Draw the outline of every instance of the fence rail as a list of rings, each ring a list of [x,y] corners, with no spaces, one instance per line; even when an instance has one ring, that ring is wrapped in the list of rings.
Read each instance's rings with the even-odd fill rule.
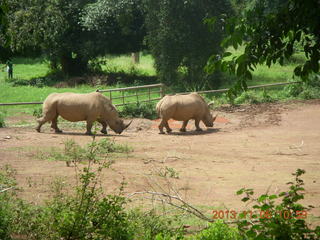
[[[294,81],[296,82],[285,82],[279,83],[265,84],[261,85],[249,86],[247,87],[248,89],[263,88],[276,86],[287,85],[299,83],[302,83],[298,81]],[[211,90],[199,91],[197,93],[201,94],[204,93],[213,93],[226,92],[230,90],[228,89],[219,89],[215,90]],[[181,93],[176,93],[179,94],[188,94],[191,92],[183,92]]]
[[[132,87],[120,88],[112,89],[100,90],[96,90],[96,92],[106,93],[110,93],[107,95],[111,101],[121,99],[121,103],[114,103],[115,106],[120,106],[141,102],[149,102],[159,100],[164,96],[164,84],[153,84],[149,85],[137,86]],[[41,104],[44,102],[16,102],[12,103],[0,103],[0,106],[5,106],[26,105],[32,105]],[[135,102],[129,101],[131,102],[127,102],[125,101],[129,98],[135,98]],[[116,92],[120,92],[120,96],[115,96],[112,94]],[[125,92],[135,92],[133,93],[125,96]],[[156,94],[159,96],[157,97],[151,97],[152,94]],[[138,97],[144,96],[148,99],[142,99]],[[138,91],[142,89],[143,90],[148,90],[145,92],[140,92]],[[157,91],[153,90],[156,88],[160,89]]]
[[[113,105],[117,106],[121,106],[129,104],[133,104],[139,102],[147,102],[159,100],[163,97],[165,93],[164,90],[165,85],[161,84],[153,84],[151,85],[147,85],[131,87],[123,88],[112,89],[102,90],[97,90],[97,92],[101,92],[104,93],[108,92],[109,93],[109,97],[111,101],[117,99],[122,99],[122,103],[117,103]],[[267,84],[251,86],[248,86],[248,89],[263,88],[277,86],[288,85],[292,84],[301,83],[302,82],[296,81],[294,82],[287,82]],[[0,103],[0,106],[6,106],[23,105],[42,104],[42,102],[17,102],[15,103]],[[198,93],[202,94],[203,93],[213,93],[226,92],[230,89],[216,89],[218,90],[213,90],[199,91]],[[125,98],[132,98],[135,97],[137,101],[133,102],[125,102]],[[129,91],[133,91],[136,90],[135,94],[127,95],[125,95],[125,92]],[[121,96],[112,96],[112,92],[121,92]],[[147,92],[139,93],[137,91],[141,89],[148,89]],[[157,94],[158,92],[159,96],[160,97],[152,98],[151,99],[151,94]],[[144,96],[147,95],[147,99],[139,99],[139,96]],[[159,91],[152,91],[150,90],[154,88],[159,88]],[[185,92],[183,93],[176,93],[179,94],[187,94],[191,92]]]
[[[110,93],[106,95],[108,95],[111,101],[115,100],[120,99],[123,101],[120,103],[114,103],[115,106],[120,106],[141,102],[148,102],[155,101],[161,99],[164,95],[164,84],[152,84],[150,85],[136,86],[132,87],[120,88],[113,89],[99,90],[98,88],[97,92],[106,93]],[[135,98],[135,102],[127,102],[124,100],[129,98]],[[112,96],[112,92],[113,93],[117,92],[121,93],[121,96]],[[152,94],[156,94],[159,96],[155,98],[150,97]],[[140,96],[147,96],[147,99],[139,99]],[[133,94],[125,95],[125,92],[134,92]],[[147,90],[147,92],[138,92],[141,90]],[[150,90],[153,89],[155,88],[159,89],[158,91]]]

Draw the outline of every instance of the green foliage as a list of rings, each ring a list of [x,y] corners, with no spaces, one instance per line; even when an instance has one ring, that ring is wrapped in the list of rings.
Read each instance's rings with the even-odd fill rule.
[[[229,1],[212,0],[200,2],[196,0],[180,1],[168,0],[151,0],[146,2],[147,12],[146,22],[147,28],[147,41],[155,60],[155,64],[160,81],[168,85],[175,84],[181,81],[184,82],[183,86],[187,89],[197,90],[209,86],[217,86],[219,79],[208,76],[203,70],[209,55],[221,53],[220,42],[223,36],[223,31],[221,27],[221,22],[217,21],[214,23],[215,28],[210,30],[204,23],[204,19],[222,14],[232,14],[231,5]]]
[[[33,110],[33,114],[31,114],[37,118],[40,118],[42,115],[42,108],[38,108]]]
[[[283,90],[287,97],[293,97],[301,99],[311,99],[320,98],[320,75],[318,74],[313,74],[305,81],[297,84],[293,84],[286,86]]]
[[[172,178],[179,179],[179,174],[174,168],[168,167],[166,165],[166,167],[159,169],[158,175],[162,177],[167,177]]]
[[[51,159],[57,161],[65,161],[68,167],[72,163],[76,165],[81,162],[85,162],[88,160],[92,161],[95,163],[103,160],[108,158],[111,153],[127,153],[132,152],[132,148],[127,145],[118,144],[112,141],[107,138],[104,138],[99,141],[93,141],[85,146],[82,147],[73,140],[69,140],[69,139],[64,142],[64,148],[62,151],[59,149],[53,149],[48,153],[40,153],[39,157],[42,159]],[[106,166],[112,164],[111,160]]]
[[[238,240],[242,239],[239,234],[237,230],[229,226],[221,221],[217,221],[213,223],[210,223],[207,229],[203,230],[198,234],[197,234],[195,239],[202,240]]]
[[[11,238],[10,234],[12,229],[13,216],[12,213],[12,203],[11,201],[13,197],[12,191],[14,190],[9,188],[15,188],[17,184],[14,177],[15,177],[16,171],[9,166],[5,165],[6,166],[0,167],[0,239],[5,240],[10,240]]]
[[[82,20],[82,25],[91,31],[101,33],[99,34],[104,42],[105,51],[112,54],[116,53],[116,54],[132,52],[137,52],[143,49],[143,39],[146,34],[144,20],[145,14],[142,1],[134,0],[136,1],[128,0],[98,0],[91,4],[89,4],[85,7],[81,18]]]
[[[247,189],[243,188],[238,191],[237,195],[245,195],[242,199],[243,202],[248,202],[250,201],[255,203],[250,211],[245,211],[251,213],[251,217],[260,220],[252,222],[242,218],[237,224],[240,232],[246,239],[282,239],[293,240],[308,239],[312,240],[319,239],[320,235],[320,226],[315,229],[310,229],[306,222],[308,211],[312,206],[306,207],[299,203],[298,202],[304,198],[304,183],[300,176],[306,172],[298,168],[297,171],[292,174],[294,177],[294,182],[288,182],[289,187],[288,191],[277,194],[268,195],[268,193],[264,194],[257,198],[253,197],[254,193],[253,189]]]
[[[4,115],[1,111],[0,114],[0,128],[2,128],[6,126],[4,118]]]
[[[124,106],[120,112],[120,116],[123,117],[133,118],[134,117],[142,118],[155,119],[158,117],[157,114],[155,107],[155,104],[150,102],[145,103],[129,104]]]
[[[133,232],[129,232],[129,224],[127,214],[124,210],[126,200],[122,195],[123,185],[120,189],[120,195],[105,195],[102,190],[99,180],[102,170],[110,166],[110,161],[105,158],[100,158],[100,151],[105,153],[109,152],[109,149],[100,149],[106,145],[100,142],[97,144],[94,138],[85,151],[80,153],[86,156],[87,164],[84,168],[79,169],[75,166],[76,170],[79,183],[74,194],[67,194],[63,183],[55,182],[53,190],[53,197],[42,206],[37,207],[18,199],[12,200],[15,204],[12,210],[11,229],[11,233],[15,233],[20,235],[27,239],[51,240],[58,239],[90,239],[94,240],[103,239],[114,239],[116,240],[133,239]],[[66,153],[71,155],[78,156],[78,153],[74,143],[70,141],[66,145]]]
[[[259,0],[254,2],[254,6],[246,11],[243,17],[235,17],[226,19],[226,23],[225,28],[227,32],[227,36],[222,42],[223,47],[233,46],[236,50],[241,45],[245,45],[245,50],[243,54],[231,58],[227,58],[231,55],[228,51],[223,55],[212,55],[208,61],[207,72],[213,72],[218,69],[223,71],[227,71],[239,77],[237,84],[230,94],[231,95],[236,91],[246,89],[248,80],[252,78],[252,73],[259,64],[265,64],[269,67],[273,64],[278,63],[282,66],[294,53],[296,47],[300,45],[305,55],[306,60],[294,68],[293,73],[306,81],[310,73],[316,73],[319,71],[320,49],[320,43],[318,35],[318,25],[319,19],[318,14],[320,6],[316,0],[299,1],[301,0],[273,1]],[[305,19],[306,13],[309,17],[307,22]]]
[[[160,240],[163,239],[183,239],[183,235],[182,228],[175,227],[180,225],[179,220],[171,217],[167,216],[158,215],[155,210],[147,211],[142,211],[138,209],[134,209],[129,212],[128,216],[130,223],[130,227],[135,233],[135,239],[151,240],[156,239]]]
[[[2,0],[0,4],[0,60],[6,60],[8,57],[6,53],[7,53],[7,49],[5,48],[8,44],[7,28],[8,26],[7,15],[9,8],[8,10],[8,5],[6,0]]]
[[[233,103],[236,104],[254,104],[270,102],[274,102],[276,99],[272,96],[264,89],[265,90],[259,91],[253,90],[249,90],[242,92],[239,96],[234,99]]]

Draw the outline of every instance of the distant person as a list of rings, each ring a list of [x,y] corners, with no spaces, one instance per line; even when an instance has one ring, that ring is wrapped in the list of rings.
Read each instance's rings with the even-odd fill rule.
[[[7,66],[8,78],[11,79],[13,78],[13,65],[10,59],[9,59],[6,64]]]

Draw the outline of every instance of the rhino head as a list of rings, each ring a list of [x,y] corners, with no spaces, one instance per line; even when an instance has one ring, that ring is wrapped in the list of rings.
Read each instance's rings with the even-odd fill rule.
[[[213,124],[216,119],[217,115],[214,118],[212,115],[210,111],[210,106],[213,105],[214,101],[210,101],[212,102],[208,103],[208,107],[204,117],[202,120],[203,122],[206,126],[207,127],[213,127]]]
[[[120,134],[127,128],[129,127],[132,122],[132,120],[128,123],[123,123],[125,122],[121,119],[118,119],[113,121],[109,121],[109,123],[108,123],[110,127],[115,133]]]

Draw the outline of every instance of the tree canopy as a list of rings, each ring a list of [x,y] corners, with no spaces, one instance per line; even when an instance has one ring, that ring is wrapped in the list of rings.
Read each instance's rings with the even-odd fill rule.
[[[223,36],[223,30],[221,26],[221,22],[216,21],[214,30],[210,30],[208,26],[204,24],[205,19],[222,14],[231,15],[232,11],[231,5],[229,1],[221,0],[189,0],[185,1],[165,0],[148,0],[146,6],[148,8],[146,22],[148,32],[147,38],[152,54],[155,59],[156,68],[161,81],[168,84],[173,82],[177,83],[179,78],[178,72],[183,73],[184,77],[180,80],[184,85],[184,87],[190,90],[197,90],[208,86],[213,87],[217,78],[210,78],[203,70],[208,58],[212,54],[217,54],[221,52],[220,43]]]
[[[245,47],[244,53],[231,59],[229,51],[222,55],[212,55],[208,62],[207,69],[210,73],[216,70],[228,71],[240,77],[236,87],[246,89],[246,80],[252,78],[252,73],[258,64],[265,64],[269,66],[278,62],[283,65],[285,60],[290,58],[294,53],[295,48],[301,48],[305,55],[307,60],[294,69],[294,75],[298,76],[306,80],[311,73],[316,73],[319,71],[320,49],[320,4],[318,0],[276,0],[272,1],[262,0],[258,0],[254,2],[253,7],[245,12],[242,17],[225,18],[225,27],[227,36],[222,42],[222,46],[226,48],[232,45],[235,49],[241,45]]]
[[[145,14],[142,2],[141,0],[131,1],[133,0],[99,0],[91,4],[88,4],[84,9],[82,16],[82,25],[90,31],[94,31],[99,32],[99,36],[103,39],[104,45],[103,43],[104,52],[117,54],[140,51],[144,48],[143,41],[146,34],[144,20],[145,22]]]
[[[87,0],[8,0],[9,7],[8,22],[9,23],[8,34],[11,39],[11,48],[16,51],[21,51],[40,50],[47,55],[53,66],[61,65],[63,72],[68,75],[80,75],[87,70],[88,61],[98,56],[102,56],[107,53],[124,53],[140,50],[144,34],[142,27],[141,27],[143,20],[141,15],[133,1],[123,1],[105,0],[99,1]],[[103,11],[103,9],[109,9],[112,11]]]

